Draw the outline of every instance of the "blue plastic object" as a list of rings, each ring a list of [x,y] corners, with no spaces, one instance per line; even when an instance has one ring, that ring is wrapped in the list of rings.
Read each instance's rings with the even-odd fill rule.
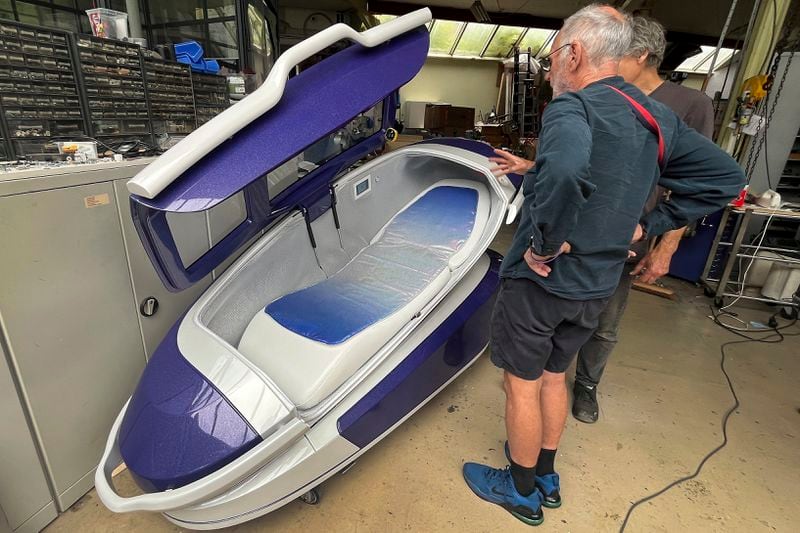
[[[190,65],[191,69],[197,72],[215,74],[219,72],[220,66],[216,60],[203,58],[204,51],[201,45],[195,41],[186,41],[186,42],[174,44],[176,59],[179,62]]]
[[[193,61],[189,55],[181,54],[176,56],[177,61],[181,63],[188,64],[194,72],[205,72],[206,67],[204,60]]]
[[[195,41],[188,41],[174,44],[176,56],[184,55],[189,57],[192,62],[199,62],[202,58],[204,54],[204,51],[201,45]]]
[[[220,71],[220,67],[218,61],[211,59],[213,60],[204,60],[205,68],[205,72],[211,74],[215,74]]]

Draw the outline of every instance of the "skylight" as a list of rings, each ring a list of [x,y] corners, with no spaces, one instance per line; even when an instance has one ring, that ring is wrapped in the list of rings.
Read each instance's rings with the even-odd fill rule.
[[[701,46],[701,52],[685,60],[675,69],[676,71],[693,73],[708,74],[710,69],[715,49],[713,46]],[[731,58],[736,50],[728,48],[721,48],[717,57],[715,64],[715,70],[725,65]]]
[[[542,29],[479,23],[475,22],[460,22],[436,19],[429,23],[430,39],[429,55],[436,57],[448,57],[494,59],[505,59],[513,55],[514,46],[519,46],[524,53],[529,46],[534,53],[545,54],[549,48],[556,31]],[[393,20],[395,15],[372,15],[380,24]]]
[[[518,46],[521,52],[525,53],[530,49],[534,55],[540,57],[547,54],[550,50],[557,31],[530,27],[503,26],[473,22],[461,22],[436,19],[427,25],[430,31],[430,43],[429,56],[490,59],[505,59],[513,55],[514,47]],[[701,52],[687,59],[677,67],[676,71],[707,74],[710,68],[715,46],[701,46]],[[731,58],[736,50],[728,48],[721,48],[715,64],[715,69],[723,67]],[[395,15],[373,15],[378,22],[383,23],[395,19]]]
[[[430,40],[429,55],[450,55],[455,45],[461,37],[463,28],[466,23],[453,21],[439,20],[434,20],[430,32]]]

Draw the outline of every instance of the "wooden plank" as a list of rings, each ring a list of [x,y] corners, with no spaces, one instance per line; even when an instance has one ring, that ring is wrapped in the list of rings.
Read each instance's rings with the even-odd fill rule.
[[[112,472],[112,478],[115,477],[126,470],[127,468],[126,463],[122,463],[116,467]]]
[[[642,283],[638,281],[633,281],[633,289],[643,292],[672,300],[677,300],[677,296],[673,290],[659,285]]]

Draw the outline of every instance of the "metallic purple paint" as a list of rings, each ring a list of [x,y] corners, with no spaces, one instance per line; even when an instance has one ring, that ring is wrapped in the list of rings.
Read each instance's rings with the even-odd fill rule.
[[[154,199],[137,197],[137,201],[154,209],[178,212],[190,212],[207,210],[261,177],[376,104],[413,78],[421,68],[427,56],[429,38],[427,28],[421,27],[375,48],[368,48],[355,44],[307,69],[288,81],[282,98],[277,105],[215,149],[192,167]],[[235,105],[225,113],[236,113]]]
[[[120,450],[126,465],[141,488],[149,492],[163,491],[186,485],[203,477],[236,459],[262,441],[261,437],[212,384],[183,358],[177,346],[177,333],[181,319],[168,333],[148,363],[126,410],[119,436]]]

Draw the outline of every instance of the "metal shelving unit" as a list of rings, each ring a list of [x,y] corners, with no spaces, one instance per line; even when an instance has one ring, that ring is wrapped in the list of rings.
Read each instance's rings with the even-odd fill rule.
[[[230,106],[227,85],[227,78],[219,75],[197,73],[192,72],[192,80],[194,91],[194,100],[197,124],[198,127],[223,111]]]
[[[150,120],[140,47],[132,43],[81,35],[76,38],[75,55],[80,66],[80,73],[86,97],[86,105],[90,126],[90,135],[104,142],[110,142],[124,139],[134,139],[152,144],[152,125]]]
[[[0,24],[0,108],[3,125],[0,135],[0,149],[8,153],[0,155],[8,158],[46,153],[57,153],[58,149],[52,138],[57,137],[85,135],[88,131],[83,108],[80,101],[78,81],[75,76],[75,63],[70,51],[70,35],[66,32],[3,20]]]
[[[731,280],[735,264],[739,261],[740,270],[747,270],[741,262],[763,261],[787,265],[800,265],[800,253],[795,246],[790,248],[763,245],[743,244],[751,222],[755,217],[778,221],[800,221],[800,212],[786,209],[771,209],[748,205],[743,207],[728,206],[725,209],[701,279],[706,288],[706,294],[714,297],[714,305],[719,308],[725,304],[725,298],[733,298],[758,301],[790,307],[799,308],[798,303],[764,297],[759,297],[743,294],[742,285],[746,283],[745,278],[735,281]],[[778,257],[759,256],[758,251],[774,252]],[[730,229],[731,219],[736,227],[735,232]],[[719,260],[724,250],[728,250],[727,256]],[[721,274],[717,278],[715,272],[722,268]],[[744,277],[743,272],[739,272],[740,279]]]
[[[196,122],[191,70],[189,66],[181,63],[145,56],[143,60],[145,72],[145,79],[153,131],[156,136],[166,134],[172,137],[186,135],[196,128]]]
[[[229,106],[227,79],[223,76],[193,73],[188,65],[154,57],[136,44],[86,35],[72,35],[62,31],[3,21],[0,25],[0,160],[46,153],[50,157],[59,152],[54,137],[66,140],[79,140],[87,136],[99,140],[99,152],[103,151],[103,143],[111,144],[121,141],[140,141],[149,145],[162,144],[165,149],[177,138],[186,135],[221,112]]]

